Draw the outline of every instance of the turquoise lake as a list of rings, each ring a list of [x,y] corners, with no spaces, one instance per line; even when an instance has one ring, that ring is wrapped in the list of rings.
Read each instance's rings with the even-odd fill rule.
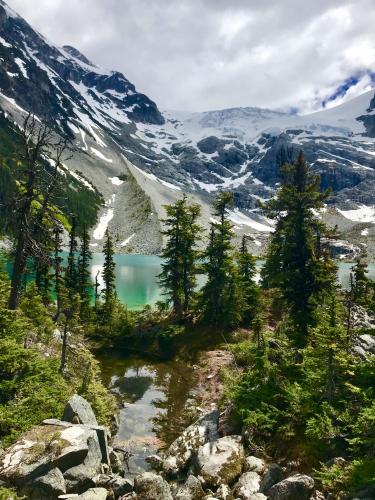
[[[161,270],[161,258],[156,256],[116,254],[115,256],[116,270],[116,285],[118,296],[121,302],[127,305],[129,309],[141,309],[144,305],[148,304],[152,305],[162,298],[162,292],[159,286],[157,277]],[[344,288],[348,285],[350,271],[353,263],[339,263],[339,280]],[[94,253],[92,262],[91,273],[94,281],[97,273],[101,271],[104,260],[103,254],[99,253]],[[369,277],[375,280],[375,263],[369,264]],[[260,270],[262,263],[261,261],[257,263]]]

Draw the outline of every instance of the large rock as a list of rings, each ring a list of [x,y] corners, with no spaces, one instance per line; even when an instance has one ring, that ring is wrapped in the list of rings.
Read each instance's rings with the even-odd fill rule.
[[[87,443],[88,447],[88,452],[82,463],[66,470],[63,477],[66,479],[67,491],[72,492],[82,492],[96,485],[93,479],[101,470],[102,456],[100,446],[96,435],[88,437]]]
[[[65,407],[63,416],[62,420],[72,423],[79,423],[88,425],[97,426],[98,424],[94,413],[92,409],[90,404],[82,397],[76,394],[71,397]]]
[[[216,493],[217,498],[220,500],[234,500],[234,497],[229,486],[225,484],[221,484],[217,490]]]
[[[45,475],[31,481],[22,488],[21,493],[26,496],[28,500],[55,500],[58,496],[66,493],[66,484],[62,472],[58,468],[54,468]]]
[[[184,485],[180,488],[178,490],[174,497],[177,500],[201,500],[205,495],[204,491],[199,480],[194,476],[190,475],[187,479]]]
[[[167,482],[160,476],[156,474],[149,472],[144,473],[135,477],[134,484],[134,489],[137,496],[137,500],[173,500],[171,493],[170,488]]]
[[[254,456],[249,456],[245,458],[244,471],[247,472],[255,472],[261,475],[266,471],[267,467],[265,461],[261,459]]]
[[[106,500],[108,492],[105,488],[91,488],[79,496],[78,498],[82,500]]]
[[[265,493],[275,484],[282,480],[283,476],[283,472],[281,468],[278,464],[273,463],[269,465],[265,473],[262,478],[260,486],[260,492]]]
[[[301,474],[295,474],[274,485],[268,490],[267,495],[270,500],[309,500],[311,496],[314,489],[314,480],[309,476]]]
[[[80,425],[73,425],[69,427],[65,425],[46,425],[44,426],[36,426],[26,433],[13,445],[5,451],[0,462],[0,479],[16,487],[21,488],[31,481],[46,475],[55,468],[60,469],[65,479],[67,471],[83,464],[90,467],[90,471],[86,473],[82,472],[85,476],[98,474],[100,470],[102,457],[96,431],[86,426]]]
[[[244,460],[245,460],[244,449],[239,436],[225,436],[213,442],[209,442],[199,448],[197,458],[197,467],[200,475],[208,486],[217,486],[223,483],[230,484],[236,480],[242,471]]]
[[[114,493],[116,498],[121,497],[133,491],[133,486],[132,482],[128,479],[123,478],[119,476],[115,476],[111,481],[110,483],[110,487],[111,487]]]
[[[102,426],[94,425],[87,425],[85,426],[95,431],[97,434],[98,439],[102,455],[102,462],[109,465],[110,463],[109,450],[107,438],[108,433],[106,428]],[[69,422],[63,421],[56,419],[47,419],[43,421],[43,425],[55,425],[63,427],[72,427],[72,424]]]
[[[242,474],[234,488],[234,492],[237,497],[243,500],[249,500],[253,494],[259,492],[260,485],[261,479],[258,473],[252,471],[250,472],[246,472]]]
[[[163,464],[163,469],[165,473],[173,475],[186,468],[195,456],[199,447],[218,438],[219,412],[215,410],[203,416],[185,430],[172,444],[168,450],[166,458]]]

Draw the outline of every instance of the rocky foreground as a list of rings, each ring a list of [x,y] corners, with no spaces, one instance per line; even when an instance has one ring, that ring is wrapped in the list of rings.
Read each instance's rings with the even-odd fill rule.
[[[127,467],[128,455],[126,449],[112,449],[108,443],[110,439],[107,429],[99,426],[90,405],[81,397],[75,394],[67,404],[62,420],[46,420],[26,433],[13,445],[2,453],[0,460],[0,485],[16,489],[18,493],[31,500],[49,500],[75,498],[90,500],[122,499],[157,500],[228,500],[232,499],[251,500],[271,499],[276,500],[306,500],[324,498],[315,488],[313,478],[303,474],[288,472],[276,464],[268,464],[259,457],[247,455],[243,436],[219,436],[219,412],[214,410],[206,414],[186,429],[162,456],[150,456],[147,460],[154,472],[145,472],[132,478]]]

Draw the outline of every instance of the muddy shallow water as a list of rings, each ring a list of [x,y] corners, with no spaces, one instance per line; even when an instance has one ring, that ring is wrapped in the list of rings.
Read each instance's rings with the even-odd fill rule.
[[[193,368],[180,361],[156,362],[132,356],[116,355],[99,356],[105,382],[118,397],[122,405],[120,412],[120,426],[113,445],[124,447],[133,454],[129,461],[130,473],[134,474],[143,469],[150,469],[144,458],[170,445],[189,423],[194,407],[194,397],[197,380]]]

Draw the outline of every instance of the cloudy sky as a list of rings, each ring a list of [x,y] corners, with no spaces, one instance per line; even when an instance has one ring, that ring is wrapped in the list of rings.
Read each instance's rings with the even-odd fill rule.
[[[360,93],[375,85],[375,0],[315,0],[311,1],[291,0],[37,0],[7,0],[9,4],[49,39],[60,45],[67,44],[73,45],[100,66],[121,71],[140,90],[156,101],[161,109],[204,110],[240,106],[259,106],[275,108],[297,108],[302,112],[319,109],[322,105],[331,106]]]

